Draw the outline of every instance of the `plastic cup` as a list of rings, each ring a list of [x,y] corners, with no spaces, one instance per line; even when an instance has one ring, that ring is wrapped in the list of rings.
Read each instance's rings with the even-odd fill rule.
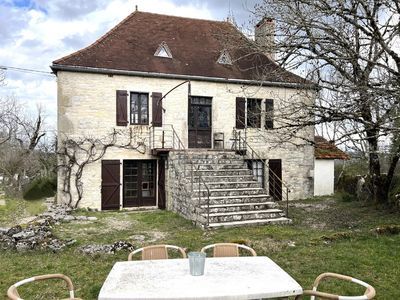
[[[190,271],[190,274],[193,276],[199,276],[204,275],[204,270],[206,254],[201,252],[189,252],[188,255]]]

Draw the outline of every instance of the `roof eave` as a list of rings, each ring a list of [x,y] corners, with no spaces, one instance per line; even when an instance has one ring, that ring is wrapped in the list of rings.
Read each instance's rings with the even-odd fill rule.
[[[212,77],[192,75],[177,74],[152,72],[136,71],[113,69],[78,66],[55,64],[53,63],[50,67],[55,75],[59,71],[81,72],[86,73],[106,74],[131,76],[150,77],[156,78],[179,79],[191,80],[206,81],[229,83],[237,84],[256,85],[279,87],[302,89],[306,89],[317,90],[318,86],[315,84],[293,83],[287,82],[280,82],[264,81],[241,79],[237,79],[217,77]]]

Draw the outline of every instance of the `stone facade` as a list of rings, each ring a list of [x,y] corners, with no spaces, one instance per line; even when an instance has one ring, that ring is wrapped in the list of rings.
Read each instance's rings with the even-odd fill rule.
[[[136,136],[140,138],[144,145],[143,153],[131,149],[109,148],[102,159],[116,159],[122,161],[128,159],[159,159],[152,155],[148,145],[150,137],[149,125],[130,125],[126,127],[116,126],[116,90],[125,90],[129,92],[142,92],[146,93],[159,92],[164,94],[184,80],[178,79],[85,73],[81,72],[58,71],[58,130],[60,140],[85,136],[90,137],[100,137],[108,135],[115,129],[126,130],[133,129]],[[192,80],[191,85],[191,95],[212,97],[212,124],[213,132],[223,132],[225,136],[225,149],[231,149],[231,143],[232,131],[235,126],[235,97],[256,98],[271,98],[275,100],[275,105],[279,107],[279,99],[295,99],[298,91],[291,88],[259,86],[244,86],[239,84],[229,83],[198,81]],[[314,167],[314,150],[312,146],[297,147],[286,144],[279,146],[268,143],[269,132],[264,129],[248,129],[248,141],[264,159],[282,159],[282,179],[290,188],[291,192],[289,198],[294,199],[306,198],[313,195],[313,186],[312,171]],[[171,124],[187,149],[188,142],[188,90],[187,85],[182,85],[167,96],[163,101],[164,112],[163,117],[163,124]],[[83,190],[83,197],[80,203],[81,207],[101,208],[101,160],[86,166],[82,175]],[[63,174],[59,174],[59,183],[58,202],[65,202],[67,198],[62,191]],[[307,137],[312,137],[315,129],[309,128],[304,133]],[[152,120],[152,104],[149,100],[149,122]],[[167,203],[168,207],[173,207],[174,203]]]

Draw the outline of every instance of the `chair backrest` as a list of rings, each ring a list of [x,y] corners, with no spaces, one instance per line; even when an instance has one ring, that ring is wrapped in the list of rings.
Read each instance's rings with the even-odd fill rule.
[[[137,253],[141,252],[142,253],[141,258],[143,260],[151,260],[164,259],[168,259],[168,249],[173,249],[179,251],[182,257],[182,258],[186,258],[186,254],[185,250],[180,247],[172,245],[152,245],[154,246],[149,246],[137,249],[129,254],[128,258],[128,262],[132,260],[134,255]]]
[[[8,292],[7,290],[7,295],[10,300],[23,300],[20,296],[17,290],[18,287],[28,283],[41,280],[56,279],[60,279],[65,281],[67,285],[67,287],[69,291],[69,298],[66,299],[76,299],[78,298],[74,298],[74,289],[73,284],[70,278],[62,274],[47,274],[45,275],[41,275],[25,279],[18,282],[9,287]]]
[[[295,298],[296,300],[301,299],[303,295],[311,295],[310,300],[315,300],[315,296],[319,299],[340,300],[340,299],[351,300],[369,300],[374,298],[376,294],[375,288],[367,283],[355,278],[348,276],[340,274],[334,273],[323,273],[318,276],[315,281],[313,285],[313,290],[304,290],[302,295],[300,295]],[[355,283],[365,287],[364,295],[358,296],[346,296],[329,293],[317,291],[318,286],[320,282],[327,278],[334,278]]]
[[[213,244],[203,247],[200,251],[205,253],[207,249],[213,248],[213,257],[235,257],[239,256],[239,248],[245,249],[245,250],[249,251],[252,256],[257,256],[256,252],[251,248],[245,245],[233,243],[215,243],[217,244]]]

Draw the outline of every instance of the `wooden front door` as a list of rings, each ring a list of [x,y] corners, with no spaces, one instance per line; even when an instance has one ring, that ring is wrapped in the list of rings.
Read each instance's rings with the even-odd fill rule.
[[[275,201],[281,201],[282,199],[282,163],[280,159],[272,159],[268,161],[269,167],[269,195],[273,197]]]
[[[156,165],[155,160],[124,160],[123,167],[123,207],[156,206]]]
[[[120,160],[103,160],[102,163],[101,175],[102,179],[101,186],[101,210],[115,210],[119,209],[120,205]]]
[[[208,97],[190,97],[189,100],[188,130],[188,134],[189,148],[211,148],[212,114],[212,99]]]

